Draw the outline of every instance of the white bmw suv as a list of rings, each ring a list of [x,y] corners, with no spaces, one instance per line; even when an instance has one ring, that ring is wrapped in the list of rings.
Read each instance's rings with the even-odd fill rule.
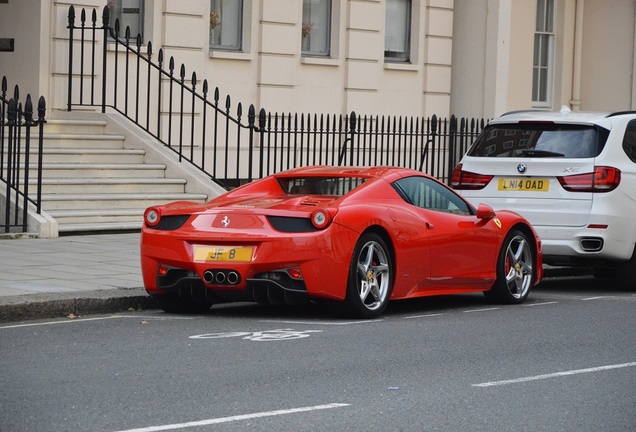
[[[636,291],[636,112],[573,112],[565,108],[559,112],[533,111],[519,111],[506,114],[490,122],[469,149],[452,174],[452,187],[475,205],[483,201],[496,209],[508,209],[518,212],[531,222],[542,240],[545,263],[553,265],[583,265],[593,267],[596,276],[616,277],[621,288]]]

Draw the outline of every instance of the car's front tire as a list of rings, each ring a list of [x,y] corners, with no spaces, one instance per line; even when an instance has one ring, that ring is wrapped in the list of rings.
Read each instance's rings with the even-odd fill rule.
[[[382,237],[375,233],[365,233],[360,238],[355,247],[350,266],[346,295],[345,299],[342,305],[344,313],[350,316],[369,319],[380,316],[388,305],[393,283],[393,265],[390,250]]]
[[[497,266],[497,278],[492,289],[483,293],[486,298],[497,303],[512,304],[518,304],[523,302],[527,298],[534,279],[534,267],[535,263],[534,252],[527,235],[521,231],[515,229],[508,234],[505,239],[498,257]]]

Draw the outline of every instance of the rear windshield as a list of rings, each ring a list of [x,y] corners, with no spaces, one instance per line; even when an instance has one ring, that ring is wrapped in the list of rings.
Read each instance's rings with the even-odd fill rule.
[[[488,125],[468,151],[468,156],[487,157],[548,157],[581,158],[596,157],[602,150],[609,133],[606,129],[594,126],[572,125],[562,125],[551,123],[523,123],[519,124],[497,125]]]
[[[283,190],[288,194],[309,195],[307,194],[329,195],[340,196],[344,195],[365,182],[368,178],[356,177],[315,177],[310,177],[280,178],[278,180]]]

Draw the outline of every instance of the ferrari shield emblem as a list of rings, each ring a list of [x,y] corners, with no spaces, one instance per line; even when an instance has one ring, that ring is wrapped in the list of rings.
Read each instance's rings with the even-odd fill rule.
[[[501,222],[498,218],[494,218],[493,220],[495,224],[496,224],[498,228],[501,228],[502,226]]]

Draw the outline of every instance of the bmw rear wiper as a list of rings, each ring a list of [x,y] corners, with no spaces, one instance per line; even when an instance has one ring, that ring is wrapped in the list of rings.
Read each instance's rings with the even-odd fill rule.
[[[523,150],[521,151],[521,155],[525,157],[564,157],[565,155],[561,153],[544,150],[528,149],[527,150]]]

